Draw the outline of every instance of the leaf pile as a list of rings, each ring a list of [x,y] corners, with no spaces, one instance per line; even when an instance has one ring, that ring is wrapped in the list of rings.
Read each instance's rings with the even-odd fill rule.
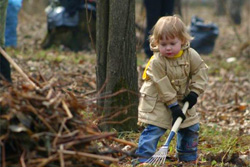
[[[2,166],[14,166],[20,164],[23,166],[35,167],[50,166],[99,166],[108,166],[112,163],[116,163],[131,153],[122,151],[122,148],[128,145],[135,146],[135,144],[119,139],[115,138],[116,133],[112,132],[105,132],[101,133],[91,120],[84,120],[82,112],[86,109],[87,105],[83,102],[79,103],[74,95],[70,92],[66,93],[63,89],[59,89],[54,87],[45,86],[38,90],[34,90],[30,85],[18,85],[1,88],[0,95],[0,127],[0,142],[2,153]]]

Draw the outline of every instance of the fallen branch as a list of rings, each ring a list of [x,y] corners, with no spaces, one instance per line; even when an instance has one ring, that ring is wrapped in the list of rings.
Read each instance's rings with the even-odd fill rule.
[[[58,154],[55,154],[51,156],[50,157],[43,160],[37,167],[43,167],[50,162],[56,160],[58,156]]]
[[[119,159],[118,158],[114,158],[106,156],[97,155],[88,153],[74,151],[66,150],[62,150],[62,153],[67,154],[73,155],[77,155],[90,158],[105,160],[113,162],[119,162]]]
[[[63,145],[60,145],[60,150],[58,151],[59,153],[60,163],[60,167],[65,167],[65,165],[63,153],[62,151],[64,150],[63,147],[64,149]]]
[[[68,118],[69,119],[73,118],[73,116],[68,107],[65,101],[63,99],[62,101],[62,105],[67,114]]]
[[[136,145],[135,143],[124,140],[111,136],[109,138],[117,142],[128,145],[135,147],[137,147],[137,143]],[[100,134],[97,132],[95,132],[89,128],[86,128],[86,131],[91,134]]]
[[[1,46],[0,48],[0,52],[7,60],[21,75],[22,76],[23,76],[25,80],[31,84],[34,88],[38,90],[40,88],[38,87],[37,87],[35,83],[30,80],[29,78],[23,71],[13,60],[2,48]]]
[[[26,167],[25,161],[24,158],[25,152],[24,150],[20,158],[20,162],[22,167]]]
[[[0,157],[1,155],[0,160],[1,158],[0,164],[2,167],[6,167],[6,165],[5,158],[6,160],[5,151],[5,146],[2,142],[0,139],[0,141],[1,154]]]

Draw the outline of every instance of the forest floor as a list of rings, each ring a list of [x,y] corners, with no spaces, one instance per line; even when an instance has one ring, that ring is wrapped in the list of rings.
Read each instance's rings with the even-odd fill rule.
[[[183,20],[189,24],[192,16],[197,14],[207,22],[212,22],[218,24],[220,33],[213,52],[208,55],[201,55],[209,67],[209,84],[207,90],[198,101],[198,109],[201,119],[201,124],[199,148],[200,153],[198,166],[245,166],[250,165],[250,80],[250,46],[243,47],[250,38],[249,12],[250,6],[245,6],[242,12],[242,23],[240,26],[232,25],[227,16],[215,17],[212,6],[187,4],[183,6],[183,12],[185,16]],[[89,99],[93,97],[95,93],[96,84],[95,71],[95,51],[89,51],[71,52],[63,47],[56,47],[45,50],[40,49],[40,45],[46,33],[46,18],[43,14],[30,16],[24,11],[20,11],[18,33],[18,49],[7,48],[7,52],[23,70],[31,76],[35,77],[39,74],[48,79],[54,78],[58,81],[60,81],[60,85],[73,92],[83,99]],[[131,132],[118,133],[118,137],[132,142],[137,143],[140,133]],[[142,65],[145,63],[145,58],[141,45],[138,43],[137,57],[139,74]],[[23,79],[17,71],[12,70],[13,85],[23,83]],[[170,165],[178,165],[174,158],[175,150],[175,145],[173,141],[170,147],[169,156],[174,160],[167,163]],[[145,27],[145,19],[137,16],[145,14],[138,5],[136,21],[140,25]],[[137,32],[138,39],[143,39],[143,33]],[[121,166],[129,166],[129,162],[122,162]],[[159,146],[165,141],[166,137],[165,135],[159,144]],[[32,24],[27,23],[32,22]]]

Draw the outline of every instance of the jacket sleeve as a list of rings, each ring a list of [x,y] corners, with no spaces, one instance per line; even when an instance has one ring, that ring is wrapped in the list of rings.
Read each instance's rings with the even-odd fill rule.
[[[159,93],[162,97],[162,100],[168,105],[169,105],[177,101],[176,94],[177,96],[177,93],[175,89],[173,87],[167,75],[165,70],[166,68],[163,62],[164,62],[164,60],[162,61],[156,58],[154,58],[150,63],[148,68],[146,72],[149,78],[152,80],[156,87]]]
[[[195,50],[191,49],[190,50],[190,73],[191,83],[189,87],[191,91],[192,91],[198,94],[198,95],[202,94],[205,90],[207,85],[208,79],[207,73],[208,69],[208,67],[197,52]]]

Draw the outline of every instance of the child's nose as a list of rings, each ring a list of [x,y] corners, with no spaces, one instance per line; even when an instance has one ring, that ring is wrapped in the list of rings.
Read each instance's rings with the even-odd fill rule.
[[[170,50],[171,48],[168,44],[166,47],[167,50]]]

